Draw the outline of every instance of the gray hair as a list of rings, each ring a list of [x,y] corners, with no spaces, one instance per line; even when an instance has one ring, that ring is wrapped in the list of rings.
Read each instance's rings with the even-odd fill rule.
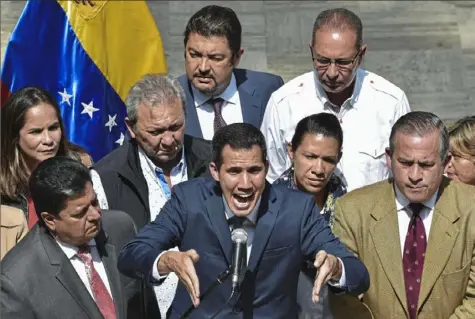
[[[134,125],[137,120],[137,109],[140,103],[143,103],[150,107],[154,107],[167,104],[177,98],[182,104],[184,114],[186,115],[186,100],[184,92],[179,82],[170,76],[166,76],[157,74],[147,74],[140,79],[130,90],[126,99],[127,115],[128,118]]]
[[[315,35],[318,30],[325,28],[333,30],[342,31],[349,29],[353,30],[356,34],[357,39],[356,44],[356,48],[359,50],[363,43],[363,28],[362,23],[359,17],[353,12],[347,9],[343,8],[335,8],[322,11],[317,17],[314,23],[312,37],[312,47],[315,41]]]
[[[391,131],[389,145],[391,154],[393,154],[395,146],[395,135],[399,132],[406,135],[423,137],[436,131],[439,131],[440,135],[439,139],[440,143],[439,150],[441,160],[444,162],[449,152],[449,136],[448,131],[442,120],[433,113],[420,111],[414,111],[406,114],[399,118],[393,126]]]

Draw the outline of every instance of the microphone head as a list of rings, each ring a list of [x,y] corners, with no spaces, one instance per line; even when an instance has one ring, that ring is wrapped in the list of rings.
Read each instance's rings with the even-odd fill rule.
[[[232,231],[231,238],[234,243],[241,243],[246,244],[247,242],[248,235],[246,231],[245,230],[241,228],[237,228]]]

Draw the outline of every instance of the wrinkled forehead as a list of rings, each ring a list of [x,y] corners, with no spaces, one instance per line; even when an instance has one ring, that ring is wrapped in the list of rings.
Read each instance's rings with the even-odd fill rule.
[[[421,157],[426,158],[439,157],[440,153],[440,136],[439,132],[435,131],[432,133],[423,135],[423,136],[416,134],[408,134],[401,132],[397,132],[395,136],[394,145],[394,152],[398,154],[409,158],[414,157]]]
[[[138,107],[137,112],[137,122],[141,122],[145,123],[152,122],[171,122],[184,121],[185,116],[183,107],[179,98],[173,97],[169,97],[164,103],[160,103],[154,104],[143,101]]]
[[[346,58],[357,53],[356,44],[357,46],[357,37],[355,31],[348,28],[340,30],[340,29],[323,28],[316,31],[314,38],[313,49],[317,54],[331,58]]]

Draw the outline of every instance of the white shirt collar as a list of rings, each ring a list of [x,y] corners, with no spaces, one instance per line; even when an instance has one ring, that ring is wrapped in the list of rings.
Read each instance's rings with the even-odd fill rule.
[[[362,71],[359,67],[356,71],[355,82],[354,88],[352,94],[348,100],[349,100],[350,107],[351,106],[357,108],[357,103],[362,87],[362,82],[363,78]],[[316,90],[317,97],[322,101],[322,102],[324,106],[327,102],[333,105],[328,99],[327,95],[325,91],[320,84],[317,77],[319,77],[318,76],[314,67],[314,73],[313,71]]]
[[[206,103],[209,99],[214,98],[221,98],[230,104],[237,104],[239,98],[238,93],[235,75],[232,72],[231,81],[227,87],[220,95],[211,97],[205,95],[200,92],[191,85],[191,87],[194,99],[195,107],[199,107]]]
[[[142,157],[150,168],[154,174],[157,170],[161,172],[163,171],[160,167],[156,166],[152,161],[145,153],[142,149],[141,147],[138,147],[139,152],[139,156]],[[181,158],[177,165],[176,165],[172,168],[172,172],[182,172],[185,170],[186,166],[185,158],[184,153],[184,147],[182,144],[181,157]]]
[[[262,197],[262,195],[258,200],[255,207],[254,208],[248,216],[245,216],[249,219],[247,220],[251,221],[255,226],[257,222],[258,212],[260,205]],[[223,195],[222,199],[224,204],[225,210],[226,218],[229,219],[234,216],[234,215]]]
[[[74,246],[61,241],[57,239],[55,239],[58,244],[64,253],[65,253],[68,258],[68,259],[72,259],[78,253],[79,249],[77,246]],[[96,245],[96,243],[94,239],[92,239],[88,242],[88,246],[93,247],[97,246]]]
[[[392,184],[394,185],[396,201],[396,207],[398,212],[406,208],[410,203],[410,202],[400,191],[396,185],[397,184]],[[429,211],[433,211],[434,207],[435,206],[438,194],[438,190],[437,190],[432,197],[422,203],[425,207],[429,208]]]

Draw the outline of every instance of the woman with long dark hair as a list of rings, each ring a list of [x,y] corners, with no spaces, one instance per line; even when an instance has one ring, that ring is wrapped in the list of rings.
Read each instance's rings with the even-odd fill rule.
[[[0,192],[2,204],[19,208],[24,212],[29,228],[36,223],[37,219],[34,207],[29,199],[28,180],[31,173],[39,163],[48,158],[58,155],[69,155],[67,141],[59,107],[55,99],[51,97],[49,93],[42,89],[35,87],[27,87],[17,91],[10,96],[1,109],[1,158],[0,181]]]

